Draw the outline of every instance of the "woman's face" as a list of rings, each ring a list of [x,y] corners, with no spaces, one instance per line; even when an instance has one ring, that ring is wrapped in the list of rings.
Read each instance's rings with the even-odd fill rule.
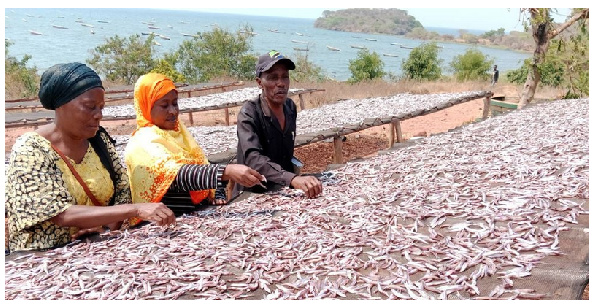
[[[179,113],[178,106],[178,94],[176,90],[172,90],[166,94],[155,102],[151,110],[151,117],[152,123],[162,129],[169,130],[174,130],[177,128],[178,114]]]
[[[56,109],[55,114],[57,123],[70,134],[79,138],[86,139],[94,137],[99,127],[102,116],[102,111],[105,105],[104,94],[104,89],[98,87],[87,91],[65,104]]]

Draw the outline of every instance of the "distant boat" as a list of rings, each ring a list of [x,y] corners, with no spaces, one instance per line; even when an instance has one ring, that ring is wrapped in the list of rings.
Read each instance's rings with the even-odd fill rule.
[[[304,48],[294,47],[293,49],[297,51],[309,51],[309,50],[308,48]]]
[[[269,32],[278,33],[280,32],[276,29],[268,29]]]
[[[168,25],[167,26],[167,27],[172,29],[173,27],[174,26]]]
[[[156,35],[156,33],[152,32],[143,32],[140,34],[145,35],[151,35],[152,34]]]
[[[394,57],[398,57],[398,55],[393,54],[383,53],[383,56]]]
[[[110,23],[107,21],[101,20],[97,20],[98,23]]]
[[[190,34],[184,33],[180,33],[184,36],[191,37],[199,38],[199,35]]]
[[[350,36],[353,38],[362,38],[359,36]]]
[[[309,42],[296,40],[292,40],[290,41],[294,43],[306,44]]]
[[[63,16],[59,16],[56,18],[66,18]]]
[[[52,25],[52,27],[59,29],[69,29],[67,27],[56,25]]]
[[[170,40],[170,37],[159,34],[158,36],[164,40]]]
[[[74,21],[78,23],[83,23],[83,20],[77,19],[79,20]]]
[[[161,46],[161,44],[155,40],[153,40],[153,44],[159,46]]]
[[[95,31],[92,29],[90,29],[90,33],[93,34],[95,34]]]
[[[82,23],[81,25],[85,27],[94,28],[94,26],[89,24]]]
[[[367,38],[364,40],[373,41],[377,41],[377,39]]]
[[[148,28],[151,29],[160,29],[160,28],[155,26],[149,25]]]
[[[398,43],[391,43],[391,45],[398,45],[402,46],[402,44]]]
[[[303,34],[301,33],[295,32],[295,34],[299,36],[303,36]]]
[[[26,14],[26,16],[31,17],[36,17],[34,15]]]
[[[408,47],[401,45],[400,48],[408,49],[412,49],[414,48]]]
[[[29,30],[32,35],[42,35],[42,33],[40,32],[35,31],[31,30]]]
[[[327,48],[328,49],[332,51],[340,51],[340,49],[330,46],[326,46]]]
[[[179,23],[183,24],[187,24],[190,22],[183,21],[179,21]]]
[[[349,47],[353,48],[360,49],[367,49],[367,47],[360,45],[352,45]]]

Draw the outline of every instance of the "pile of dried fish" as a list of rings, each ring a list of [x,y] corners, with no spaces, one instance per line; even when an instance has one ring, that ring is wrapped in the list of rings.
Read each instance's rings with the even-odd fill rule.
[[[570,252],[561,250],[561,233],[574,227],[580,215],[589,215],[589,100],[567,100],[540,104],[465,127],[459,130],[422,139],[420,143],[360,162],[351,163],[326,175],[323,195],[315,199],[306,199],[297,190],[285,190],[250,198],[192,216],[179,217],[177,226],[165,228],[149,225],[107,235],[105,241],[74,244],[44,253],[5,262],[5,299],[300,299],[311,298],[366,299],[532,299],[552,297],[538,290],[524,287],[522,283],[547,256],[559,256]]]
[[[198,111],[202,110],[221,109],[227,107],[232,107],[241,105],[244,101],[255,98],[260,93],[260,89],[256,87],[233,90],[221,93],[213,94],[202,96],[188,98],[180,97],[178,101],[180,112],[191,111],[191,110]],[[135,111],[132,103],[126,105],[110,106],[106,106],[103,110],[103,117],[108,118],[135,118]],[[290,95],[304,90],[302,89],[290,89]]]
[[[374,118],[384,118],[423,111],[441,109],[454,100],[467,100],[472,97],[479,97],[482,92],[462,92],[458,93],[429,94],[425,95],[402,94],[386,97],[381,97],[356,100],[358,99],[345,100],[340,102],[298,112],[297,123],[297,135],[301,135],[330,129],[339,128],[349,125],[362,123],[365,119]],[[187,128],[208,156],[235,148],[237,143],[236,125],[226,126],[210,127],[196,126]],[[119,140],[117,150],[122,152],[130,136],[115,136]]]

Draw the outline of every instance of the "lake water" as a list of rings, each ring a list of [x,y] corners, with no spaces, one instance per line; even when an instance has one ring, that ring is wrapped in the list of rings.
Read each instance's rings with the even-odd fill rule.
[[[160,45],[155,46],[158,55],[176,50],[183,40],[192,38],[182,35],[210,31],[213,27],[218,26],[229,31],[237,31],[242,26],[247,24],[251,26],[256,34],[252,39],[253,48],[251,52],[257,55],[275,49],[293,59],[298,52],[294,48],[308,48],[308,59],[323,68],[329,76],[338,80],[347,80],[351,74],[348,69],[349,61],[356,58],[359,50],[350,45],[361,45],[379,54],[384,62],[386,71],[400,76],[402,60],[408,57],[410,50],[399,46],[415,47],[427,41],[409,39],[399,36],[342,32],[313,28],[314,19],[308,19],[248,16],[158,9],[93,9],[89,8],[67,9],[48,8],[42,9],[26,8],[28,9],[5,9],[5,38],[14,44],[9,47],[9,54],[19,59],[27,53],[33,57],[27,64],[37,67],[40,72],[57,63],[77,61],[85,63],[91,56],[90,50],[106,42],[107,38],[117,35],[124,37],[145,32],[154,32],[170,39],[155,38]],[[501,72],[518,68],[532,54],[492,48],[475,47],[494,60]],[[437,44],[443,47],[439,53],[445,72],[449,74],[449,64],[453,57],[465,52],[471,45],[441,42]],[[457,34],[459,29],[429,28],[441,34]],[[332,51],[326,46],[336,47],[340,51]],[[149,29],[149,22],[159,29]],[[397,57],[383,56],[388,53]],[[42,34],[34,35],[31,31]]]

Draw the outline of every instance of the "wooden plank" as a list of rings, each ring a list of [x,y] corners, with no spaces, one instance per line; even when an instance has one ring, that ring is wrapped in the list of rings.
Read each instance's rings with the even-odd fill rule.
[[[304,110],[305,108],[305,106],[303,98],[303,94],[299,94],[300,110]]]
[[[225,108],[224,110],[225,116],[225,123],[228,127],[230,125],[229,112],[229,108]]]

